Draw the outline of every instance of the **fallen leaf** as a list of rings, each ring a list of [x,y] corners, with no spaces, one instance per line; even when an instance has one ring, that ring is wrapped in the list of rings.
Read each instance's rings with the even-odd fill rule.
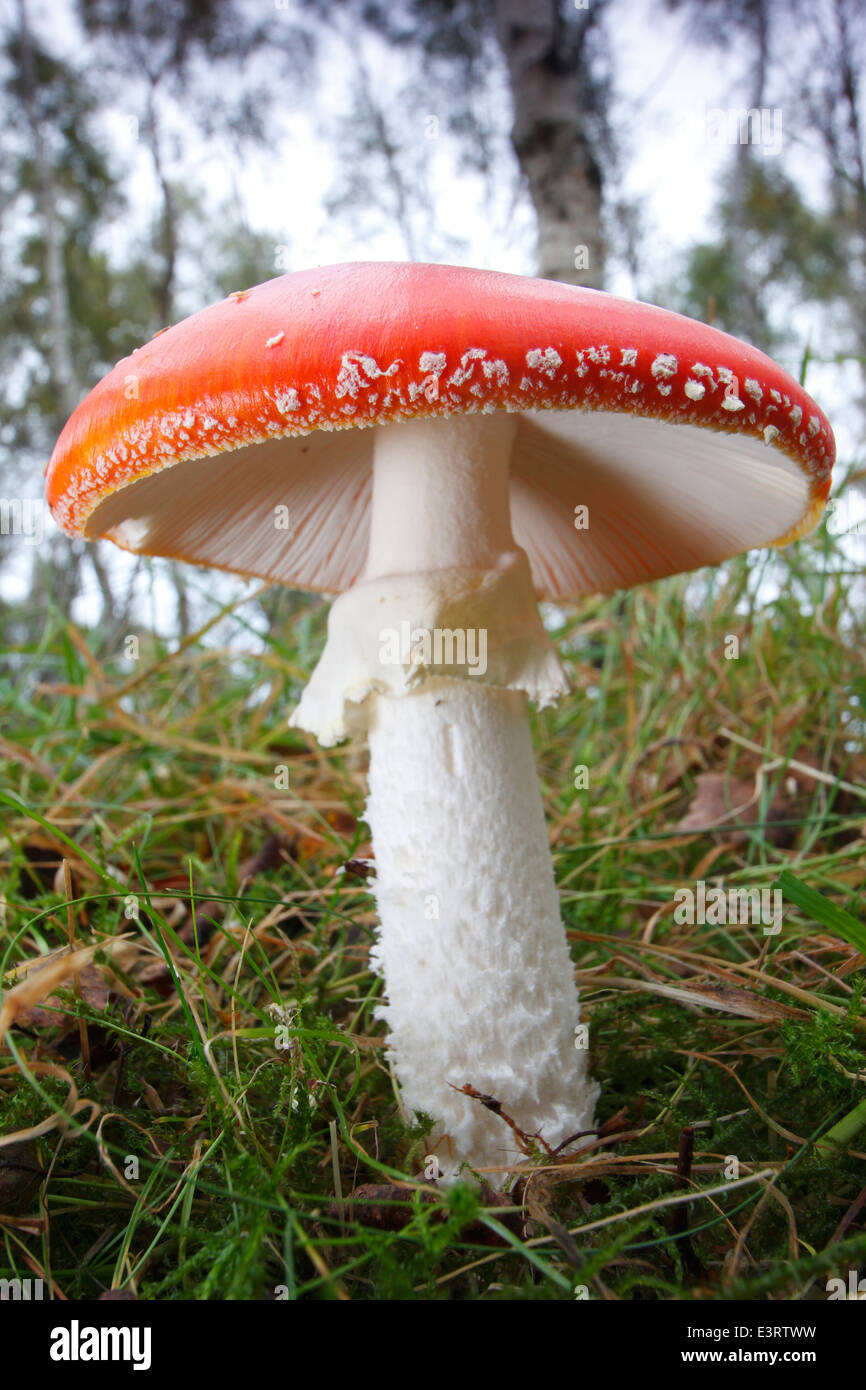
[[[688,833],[724,833],[732,843],[740,843],[748,839],[747,831],[736,827],[754,826],[758,821],[760,812],[760,797],[757,783],[733,777],[723,773],[708,772],[697,775],[696,790],[687,814],[676,825],[677,830]],[[775,843],[789,842],[792,836],[792,828],[786,825],[773,826],[771,822],[791,820],[796,812],[793,804],[783,792],[776,792],[765,812],[764,837]]]
[[[165,1114],[166,1108],[155,1088],[146,1081],[142,1080],[140,1083],[143,1097],[149,1109],[156,1115]]]
[[[136,943],[125,937],[118,937],[70,952],[65,948],[51,954],[28,961],[14,973],[25,977],[6,992],[0,1012],[0,1048],[9,1029],[37,1005],[47,1000],[55,990],[68,980],[79,978],[99,950],[117,960],[121,968],[128,964],[137,956],[139,949]],[[51,1021],[56,1023],[58,1016],[51,1014]]]

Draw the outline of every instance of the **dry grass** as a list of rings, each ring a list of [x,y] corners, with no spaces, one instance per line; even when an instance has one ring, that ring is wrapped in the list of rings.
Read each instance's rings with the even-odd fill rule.
[[[826,1281],[866,1262],[865,1134],[866,1028],[862,885],[866,871],[866,673],[858,588],[828,536],[819,534],[758,576],[745,565],[583,605],[558,630],[577,696],[534,722],[562,902],[588,1021],[593,1072],[603,1084],[599,1135],[577,1155],[548,1154],[531,1143],[508,1202],[465,1187],[443,1194],[424,1181],[424,1129],[401,1116],[372,1007],[380,988],[367,963],[375,919],[365,881],[340,866],[369,852],[363,823],[364,749],[322,753],[284,723],[324,636],[321,607],[303,612],[254,657],[190,642],[174,654],[156,649],[134,670],[56,617],[38,651],[8,655],[4,680],[0,962],[5,989],[0,1097],[6,1143],[0,1146],[0,1275],[41,1275],[59,1297],[86,1297],[124,1286],[143,1298],[574,1299],[576,1288],[597,1299],[826,1298]],[[698,883],[770,890],[785,872],[785,919],[778,935],[751,923],[691,925],[674,920],[674,893]],[[590,788],[575,791],[575,767],[583,765]]]

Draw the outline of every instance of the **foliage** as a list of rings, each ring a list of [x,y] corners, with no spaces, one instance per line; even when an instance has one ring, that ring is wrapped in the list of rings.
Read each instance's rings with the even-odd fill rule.
[[[559,885],[589,1025],[593,1074],[602,1082],[603,1141],[562,1163],[527,1161],[508,1200],[463,1185],[444,1193],[425,1180],[425,1123],[410,1128],[396,1106],[368,956],[376,919],[365,882],[339,867],[365,854],[363,750],[350,746],[326,758],[284,723],[325,637],[322,607],[273,630],[264,651],[226,657],[199,645],[148,652],[144,669],[92,656],[91,643],[54,612],[40,649],[11,653],[0,696],[6,708],[0,966],[9,987],[16,968],[67,944],[103,943],[91,968],[15,1018],[1,1084],[6,1132],[67,1115],[33,1146],[46,1226],[32,1228],[33,1188],[4,1227],[2,1274],[48,1273],[69,1298],[127,1286],[146,1299],[573,1299],[576,1286],[596,1299],[825,1298],[825,1283],[866,1260],[866,1240],[855,1214],[863,1157],[855,1125],[843,1144],[822,1150],[819,1136],[857,1109],[866,1063],[863,955],[831,926],[841,908],[861,922],[863,751],[849,752],[842,709],[854,710],[864,679],[862,613],[839,574],[838,544],[825,531],[769,562],[759,583],[745,560],[692,580],[671,580],[615,599],[587,601],[556,633],[570,666],[577,697],[534,719]],[[789,901],[779,936],[749,924],[678,926],[670,912],[675,889],[701,878],[728,886],[771,885],[786,868],[821,894],[821,923]],[[696,835],[677,829],[708,768],[746,779],[761,790],[755,818]],[[684,1222],[676,1214],[678,1155],[686,1128],[695,1134]],[[742,651],[737,661],[721,656],[734,610]],[[590,789],[573,789],[575,763],[591,768]],[[275,788],[276,765],[290,768],[289,790]],[[69,1119],[71,1083],[87,1107]],[[130,958],[104,952],[124,935]],[[741,1186],[725,1170],[734,1156]]]

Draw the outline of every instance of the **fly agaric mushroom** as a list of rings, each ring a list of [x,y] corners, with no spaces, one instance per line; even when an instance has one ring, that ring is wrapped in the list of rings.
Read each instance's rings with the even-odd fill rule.
[[[392,1057],[405,1104],[432,1117],[445,1177],[465,1163],[506,1167],[521,1156],[509,1127],[477,1097],[493,1098],[521,1129],[555,1146],[592,1124],[596,1095],[578,1033],[579,1004],[562,924],[527,720],[527,699],[543,708],[568,691],[566,676],[538,614],[536,596],[568,601],[720,562],[749,548],[794,540],[816,524],[829,489],[835,443],[828,422],[803,388],[762,353],[721,332],[657,308],[558,283],[441,265],[365,263],[291,274],[230,297],[169,329],[115,367],[74,412],[47,467],[47,494],[57,521],[70,534],[338,595],[330,611],[327,645],[292,721],[329,745],[360,731],[370,739],[369,802],[380,929],[373,956],[384,977]]]

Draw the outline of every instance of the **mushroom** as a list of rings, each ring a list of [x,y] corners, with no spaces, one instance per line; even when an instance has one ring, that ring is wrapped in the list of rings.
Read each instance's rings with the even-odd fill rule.
[[[262,577],[301,589],[334,593],[325,650],[291,721],[327,745],[366,732],[370,753],[368,818],[375,854],[375,892],[381,925],[372,958],[383,975],[393,1065],[407,1109],[430,1116],[441,1174],[449,1181],[466,1165],[506,1170],[524,1155],[502,1112],[551,1149],[592,1128],[597,1089],[589,1075],[573,969],[563,928],[527,717],[528,700],[543,708],[568,692],[566,674],[538,613],[537,597],[571,601],[719,562],[752,547],[789,542],[816,524],[829,488],[835,446],[828,421],[799,384],[758,350],[707,326],[653,307],[558,283],[444,265],[361,263],[294,273],[238,293],[176,325],[117,365],[83,402],[64,429],[46,472],[53,515],[70,536],[107,537],[123,548]]]

